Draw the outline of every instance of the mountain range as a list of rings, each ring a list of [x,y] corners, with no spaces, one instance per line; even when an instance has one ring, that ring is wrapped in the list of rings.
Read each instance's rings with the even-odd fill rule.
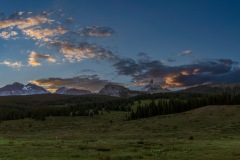
[[[98,93],[99,94],[118,97],[128,97],[135,96],[142,93],[159,93],[170,92],[170,90],[162,88],[160,84],[156,83],[155,83],[151,79],[150,83],[145,86],[138,91],[131,90],[123,86],[116,84],[110,83],[104,86]],[[15,83],[7,85],[1,88],[0,89],[0,96],[26,95],[45,94],[49,94],[51,93],[44,88],[34,84],[30,83],[26,85],[16,82]],[[196,93],[220,93],[224,92],[231,93],[240,93],[240,83],[236,83],[232,84],[211,84],[192,87],[185,89],[184,89],[179,92]],[[83,90],[74,88],[70,88],[62,87],[58,89],[57,89],[55,93],[53,94],[75,95],[80,95],[93,94],[93,93],[87,90]]]

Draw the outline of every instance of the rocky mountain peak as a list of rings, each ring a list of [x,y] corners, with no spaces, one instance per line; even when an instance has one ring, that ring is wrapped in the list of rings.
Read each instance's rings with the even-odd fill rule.
[[[117,84],[109,83],[110,84],[106,84],[99,92],[99,94],[107,95],[111,96],[120,97],[126,96],[130,96],[134,91],[132,91],[129,89]]]
[[[167,92],[170,90],[166,89],[163,89],[161,85],[159,84],[161,83],[154,83],[152,78],[151,80],[148,85],[147,85],[140,89],[140,91],[141,91],[149,93],[156,93]]]
[[[0,89],[0,96],[18,95],[26,95],[41,94],[45,94],[50,93],[42,87],[30,83],[26,85],[16,82],[15,83],[7,85],[1,88]]]
[[[153,84],[153,80],[152,78],[149,84]]]
[[[59,87],[61,88],[57,89],[55,93],[58,94],[64,94],[66,92],[67,88],[65,87]]]
[[[15,82],[9,85],[16,86],[22,86],[24,85],[18,82]]]

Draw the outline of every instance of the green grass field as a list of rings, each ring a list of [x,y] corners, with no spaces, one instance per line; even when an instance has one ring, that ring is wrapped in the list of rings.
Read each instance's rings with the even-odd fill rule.
[[[92,117],[49,117],[44,121],[38,121],[27,119],[20,120],[4,121],[0,123],[0,160],[17,159],[29,159],[44,160],[48,159],[65,160],[73,159],[94,160],[136,160],[140,159],[151,160],[209,160],[240,160],[240,106],[208,106],[183,113],[161,116],[150,118],[131,121],[123,121],[127,113],[121,112],[112,112]]]

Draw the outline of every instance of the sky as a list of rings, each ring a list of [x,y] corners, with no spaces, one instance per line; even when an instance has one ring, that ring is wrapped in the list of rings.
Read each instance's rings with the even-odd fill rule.
[[[43,87],[53,92],[61,87],[84,89],[97,92],[108,83],[119,84],[132,89],[138,89],[149,83],[151,79],[165,88],[173,90],[206,84],[223,83],[240,83],[240,9],[240,1],[236,0],[181,0],[100,0],[43,0],[39,1],[19,0],[0,0],[0,87],[16,82],[25,84],[33,83]]]

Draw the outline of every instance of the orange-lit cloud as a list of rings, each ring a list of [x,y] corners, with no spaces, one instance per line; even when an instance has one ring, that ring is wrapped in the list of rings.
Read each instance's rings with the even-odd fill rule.
[[[56,61],[56,59],[55,59],[48,54],[45,54],[37,53],[33,51],[30,53],[30,55],[28,61],[29,65],[34,67],[42,65],[41,64],[40,59],[45,59],[49,62],[51,63],[55,63]]]
[[[148,84],[149,84],[149,80],[148,82],[144,81],[145,82],[140,81],[137,81],[133,82],[133,85],[136,86],[144,86]]]
[[[181,74],[184,75],[190,75],[189,71],[185,70],[186,71],[181,71]]]
[[[0,63],[1,65],[5,65],[9,67],[15,68],[19,68],[23,66],[22,62],[17,62],[19,61],[13,62],[12,62],[5,60],[5,61]]]
[[[96,47],[94,46],[82,45],[78,46],[70,45],[63,45],[60,50],[69,61],[72,62],[78,61],[79,62],[83,60],[84,59],[93,58],[95,57],[95,53]]]
[[[82,42],[77,45],[73,45],[69,44],[66,42],[51,42],[52,45],[60,47],[60,52],[72,63],[76,62],[80,62],[85,59],[89,59],[91,58],[96,60],[100,60],[115,61],[119,58],[111,52],[107,50],[102,47],[92,45],[86,42]]]
[[[66,20],[62,19],[57,15],[53,12],[43,12],[38,14],[30,12],[15,12],[9,16],[0,19],[0,29],[3,29],[5,31],[0,32],[0,38],[7,40],[11,38],[11,40],[20,39],[31,39],[36,41],[36,47],[43,47],[48,50],[52,50],[57,48],[57,51],[62,54],[57,57],[62,60],[58,62],[64,62],[67,60],[72,63],[79,62],[85,59],[104,60],[111,61],[117,58],[111,51],[107,50],[103,47],[94,44],[90,44],[87,42],[82,42],[82,37],[110,37],[114,32],[110,27],[94,26],[83,27],[75,26],[70,26],[73,19],[68,17]],[[29,66],[41,66],[41,59],[45,59],[50,62],[55,63],[56,59],[47,54],[39,54],[35,52],[31,52],[28,60]]]
[[[11,37],[18,35],[19,34],[15,31],[14,31],[6,32],[8,31],[4,31],[0,33],[0,37],[7,40]]]
[[[163,88],[174,88],[183,87],[183,84],[182,83],[175,80],[175,78],[178,76],[175,75],[173,76],[168,76],[164,78],[165,80],[165,86],[164,84]]]
[[[45,42],[51,41],[52,40],[48,37],[51,37],[67,33],[68,31],[67,29],[60,27],[56,27],[58,28],[48,29],[50,28],[44,29],[33,29],[33,28],[22,30],[24,34],[27,34],[25,35],[29,36],[34,39],[46,41]]]
[[[29,27],[36,26],[41,24],[48,23],[48,24],[53,22],[54,21],[47,18],[44,16],[39,15],[37,16],[25,18],[20,18],[14,19],[16,18],[10,19],[8,19],[0,20],[0,29],[5,28],[13,27],[15,26],[20,29],[24,29]]]

